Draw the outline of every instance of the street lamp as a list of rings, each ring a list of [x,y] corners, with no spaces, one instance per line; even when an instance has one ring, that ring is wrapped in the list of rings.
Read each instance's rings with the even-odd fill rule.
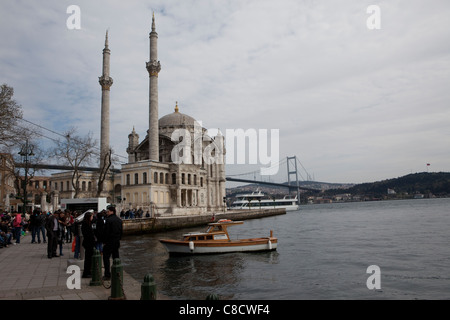
[[[28,180],[27,182],[29,163],[28,165],[29,159],[29,157],[34,156],[33,150],[33,146],[30,146],[27,138],[25,145],[22,146],[21,150],[18,154],[22,157],[22,163],[24,163],[25,173],[24,182],[23,193],[24,191],[23,202],[23,207],[22,212],[24,216],[26,212],[27,198],[27,188]]]

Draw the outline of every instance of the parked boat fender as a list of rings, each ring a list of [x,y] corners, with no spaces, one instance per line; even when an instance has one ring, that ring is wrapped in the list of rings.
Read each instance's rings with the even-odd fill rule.
[[[270,240],[268,241],[269,249],[270,250],[272,250],[272,244]]]
[[[189,243],[189,248],[192,253],[194,250],[194,243],[195,242],[191,241]]]

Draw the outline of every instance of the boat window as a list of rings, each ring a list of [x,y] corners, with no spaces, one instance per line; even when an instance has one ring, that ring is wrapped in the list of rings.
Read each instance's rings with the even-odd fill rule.
[[[205,240],[205,237],[203,236],[198,236],[198,240]]]
[[[226,235],[224,234],[218,234],[220,235],[215,235],[214,238],[216,240],[226,240],[228,239]]]
[[[211,235],[207,236],[206,237],[207,240],[212,240],[213,238],[213,236]]]
[[[191,237],[190,236],[188,240],[191,241],[195,241],[196,239],[196,237],[194,236]]]

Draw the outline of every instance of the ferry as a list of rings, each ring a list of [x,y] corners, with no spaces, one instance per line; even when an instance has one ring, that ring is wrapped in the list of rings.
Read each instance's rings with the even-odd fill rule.
[[[276,250],[277,246],[277,238],[273,237],[273,232],[271,229],[269,237],[231,240],[226,227],[244,224],[243,221],[235,221],[222,219],[217,222],[209,223],[206,232],[197,232],[184,234],[181,240],[163,239],[159,240],[171,255],[182,254],[188,255],[195,254],[214,254],[219,253],[242,252],[269,251]]]
[[[299,204],[296,196],[294,198],[287,196],[281,199],[272,199],[264,198],[265,196],[259,189],[255,192],[244,194],[239,194],[236,196],[236,200],[229,209],[233,210],[244,209],[261,209],[280,208],[284,208],[288,211],[292,211],[299,210]]]

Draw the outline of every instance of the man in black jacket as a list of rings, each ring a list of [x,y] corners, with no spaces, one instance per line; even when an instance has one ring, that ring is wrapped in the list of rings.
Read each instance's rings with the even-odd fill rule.
[[[57,253],[56,255],[58,236],[58,227],[59,229],[58,216],[60,211],[56,211],[52,214],[54,215],[49,216],[46,222],[46,227],[48,242],[47,249],[47,253],[49,260],[53,257],[58,257]]]
[[[119,258],[119,252],[120,242],[122,234],[122,221],[116,214],[116,210],[114,206],[108,206],[106,215],[107,214],[104,227],[103,239],[104,243],[103,248],[103,262],[105,270],[104,278],[108,280],[111,276],[110,265],[110,260],[111,254],[113,259]]]

